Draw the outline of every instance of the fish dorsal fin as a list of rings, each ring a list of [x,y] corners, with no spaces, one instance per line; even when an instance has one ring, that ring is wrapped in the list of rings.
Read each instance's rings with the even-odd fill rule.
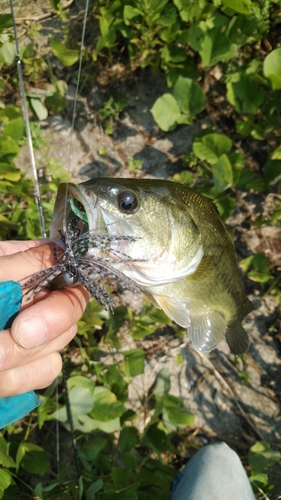
[[[181,326],[185,328],[190,325],[190,313],[187,304],[176,300],[169,297],[160,296],[153,294],[153,303],[158,305],[166,314],[170,318],[174,321]]]
[[[227,326],[226,321],[219,312],[213,311],[207,311],[202,314],[191,316],[191,323],[188,329],[188,333],[194,347],[200,351],[203,352],[209,351],[216,347],[216,346],[224,337],[226,332]]]

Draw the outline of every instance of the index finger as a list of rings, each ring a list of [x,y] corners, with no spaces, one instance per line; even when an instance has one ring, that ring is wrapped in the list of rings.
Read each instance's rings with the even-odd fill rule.
[[[57,263],[55,259],[54,253],[55,243],[47,243],[47,244],[32,246],[26,250],[15,253],[0,256],[0,281],[11,280],[18,281],[32,274],[54,265]]]

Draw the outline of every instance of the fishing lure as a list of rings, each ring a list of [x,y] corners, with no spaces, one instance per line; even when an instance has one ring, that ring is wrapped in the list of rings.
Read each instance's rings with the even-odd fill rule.
[[[82,284],[94,299],[106,310],[113,308],[113,298],[107,293],[105,283],[106,279],[115,279],[125,287],[134,293],[140,293],[139,287],[129,278],[124,274],[113,267],[111,263],[116,262],[121,263],[135,260],[124,254],[111,248],[109,253],[109,247],[110,243],[118,241],[135,241],[135,238],[128,236],[110,235],[102,233],[92,233],[88,231],[87,217],[71,202],[70,205],[73,210],[73,215],[67,225],[63,223],[64,229],[59,231],[60,235],[60,244],[64,247],[63,251],[59,245],[54,251],[54,256],[57,263],[55,265],[41,271],[23,280],[22,289],[26,290],[23,295],[28,301],[40,292],[45,288],[58,289],[71,287]],[[90,249],[99,249],[105,252],[105,257],[96,256],[88,253]]]

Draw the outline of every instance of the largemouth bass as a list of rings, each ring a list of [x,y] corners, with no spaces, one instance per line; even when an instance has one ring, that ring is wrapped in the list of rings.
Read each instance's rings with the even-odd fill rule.
[[[184,185],[168,181],[145,179],[124,179],[98,178],[77,185],[70,183],[61,184],[58,191],[50,233],[50,238],[59,238],[71,220],[79,221],[81,233],[84,237],[83,253],[89,259],[109,259],[113,268],[127,277],[141,289],[156,306],[162,309],[173,320],[182,327],[187,328],[192,343],[199,351],[210,351],[225,337],[232,352],[238,354],[246,350],[248,346],[248,336],[241,324],[242,320],[252,309],[251,303],[244,293],[239,273],[233,241],[222,221],[216,207],[212,201]],[[99,243],[104,239],[104,244]]]

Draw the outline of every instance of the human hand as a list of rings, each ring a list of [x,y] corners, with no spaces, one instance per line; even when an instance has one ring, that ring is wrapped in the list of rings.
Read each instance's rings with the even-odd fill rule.
[[[89,298],[88,292],[81,286],[71,288],[52,291],[45,289],[27,303],[24,301],[20,312],[13,322],[11,329],[0,331],[0,397],[4,397],[27,392],[31,390],[44,388],[51,384],[61,370],[62,361],[59,353],[72,339],[75,335],[77,330],[76,323],[83,313]],[[0,281],[12,280],[17,281],[41,270],[56,264],[54,257],[54,244],[45,239],[30,241],[9,241],[0,243]]]

